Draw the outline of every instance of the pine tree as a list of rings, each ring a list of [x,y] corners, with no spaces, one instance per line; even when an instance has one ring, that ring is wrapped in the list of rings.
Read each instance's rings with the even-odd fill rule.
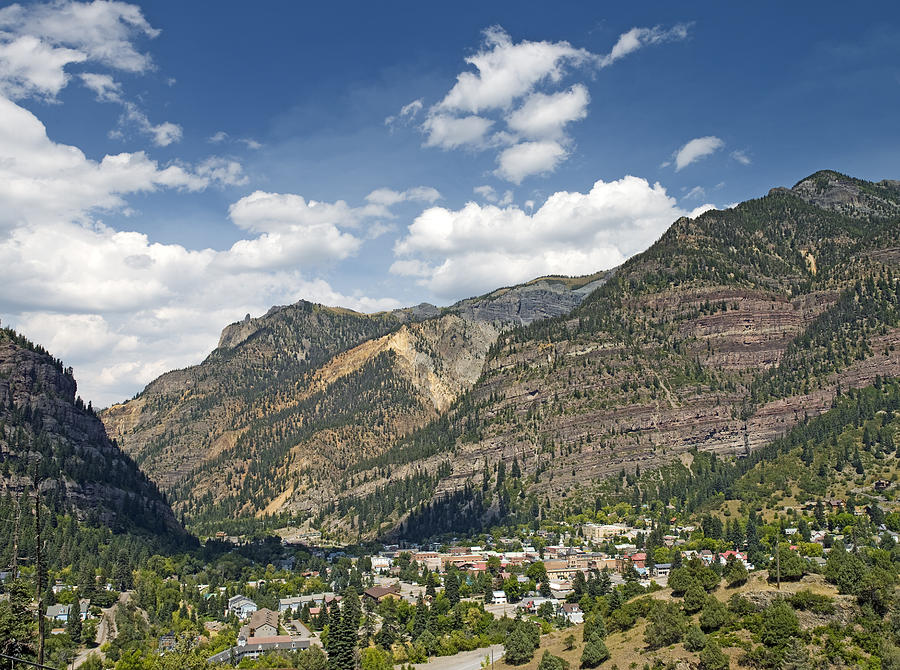
[[[581,666],[585,668],[594,668],[598,666],[610,657],[610,653],[604,642],[602,637],[595,632],[589,639],[585,645],[581,658]]]
[[[455,572],[450,571],[446,574],[444,578],[445,583],[444,590],[446,596],[451,605],[454,606],[460,601],[459,586]]]

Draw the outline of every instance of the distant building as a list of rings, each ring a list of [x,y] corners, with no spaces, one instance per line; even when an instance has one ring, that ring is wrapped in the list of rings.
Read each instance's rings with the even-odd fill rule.
[[[378,603],[382,602],[387,599],[393,598],[400,599],[401,597],[401,593],[399,585],[395,584],[390,586],[374,586],[369,588],[364,591],[364,596]]]
[[[277,612],[264,608],[251,613],[248,623],[242,627],[238,639],[251,639],[259,637],[270,637],[277,636],[279,631],[279,617]]]
[[[227,612],[234,614],[239,619],[245,619],[258,609],[256,603],[246,596],[240,595],[235,595],[228,600]]]
[[[504,605],[508,603],[507,597],[505,591],[500,590],[498,591],[493,591],[492,596],[492,602],[495,604],[504,604]]]

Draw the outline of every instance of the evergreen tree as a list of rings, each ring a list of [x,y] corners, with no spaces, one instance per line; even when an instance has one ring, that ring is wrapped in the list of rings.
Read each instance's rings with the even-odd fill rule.
[[[595,668],[610,657],[610,653],[603,639],[595,632],[588,640],[584,647],[580,661],[583,668]]]
[[[459,588],[459,584],[455,572],[451,571],[445,575],[444,580],[445,581],[444,590],[446,596],[451,605],[454,606],[460,601]]]

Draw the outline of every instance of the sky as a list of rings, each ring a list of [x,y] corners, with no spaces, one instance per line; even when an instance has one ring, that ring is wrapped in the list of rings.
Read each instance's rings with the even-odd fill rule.
[[[203,361],[227,323],[302,299],[369,312],[427,302],[440,305],[546,274],[581,275],[612,267],[651,245],[676,218],[733,205],[827,168],[872,180],[900,177],[900,7],[895,3],[668,3],[509,2],[149,3],[59,1],[0,5],[0,318],[74,367],[80,394],[100,407],[131,397],[159,374]]]

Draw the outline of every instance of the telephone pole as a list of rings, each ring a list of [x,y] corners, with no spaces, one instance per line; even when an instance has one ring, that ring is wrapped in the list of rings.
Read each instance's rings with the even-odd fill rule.
[[[36,546],[35,563],[36,585],[38,608],[38,664],[43,666],[45,653],[44,616],[43,585],[42,547],[41,530],[41,512],[40,483],[39,478],[36,473],[34,480],[35,492],[35,518]]]

